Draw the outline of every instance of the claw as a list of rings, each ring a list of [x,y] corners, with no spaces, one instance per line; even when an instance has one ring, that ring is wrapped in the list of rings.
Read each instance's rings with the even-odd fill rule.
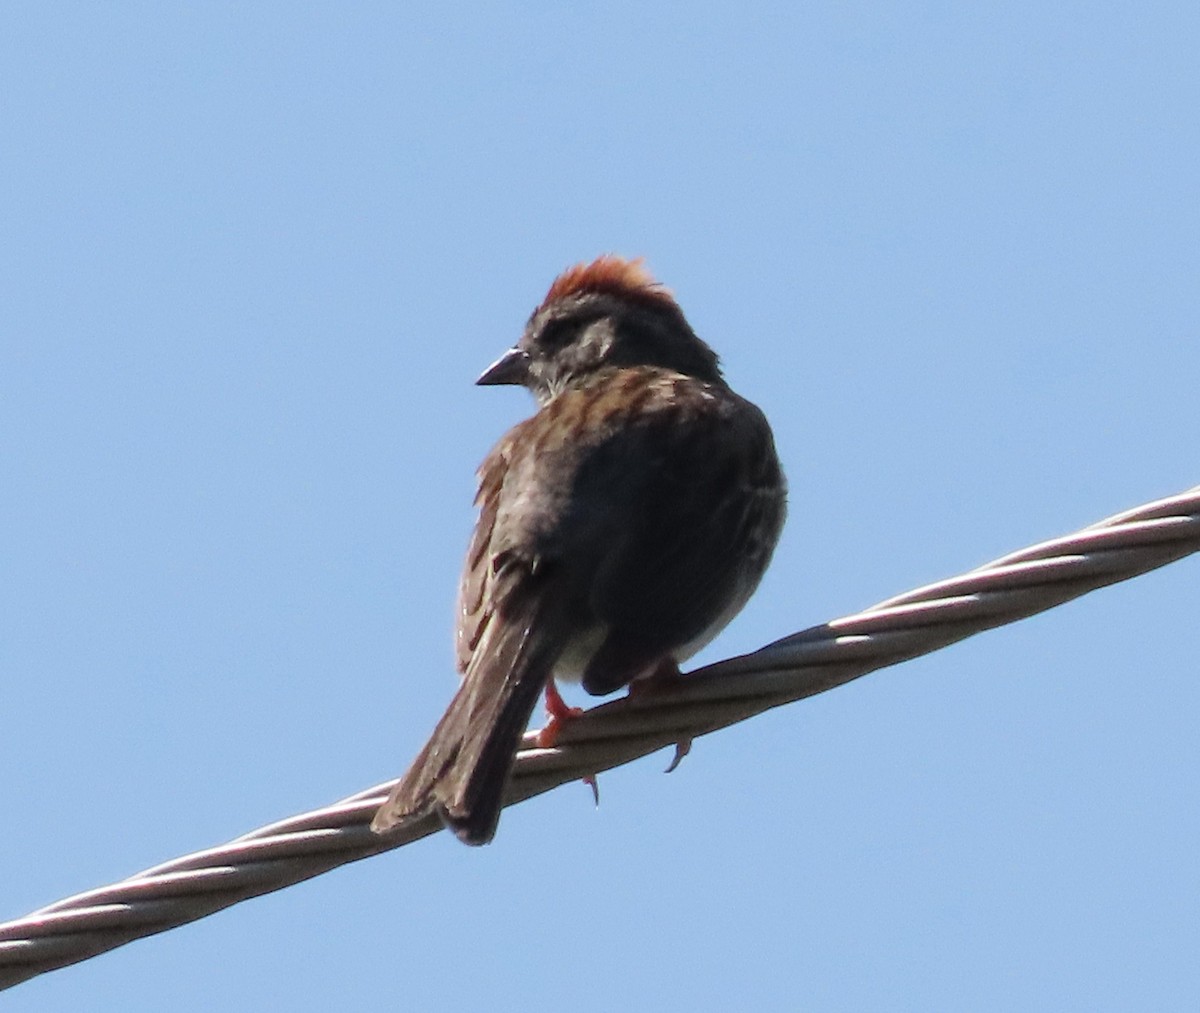
[[[582,783],[590,787],[593,795],[594,804],[598,809],[600,801],[597,776],[590,775],[582,779]]]
[[[689,736],[674,743],[675,748],[675,752],[671,762],[664,772],[668,774],[674,771],[686,756],[690,753],[692,746],[693,738]]]
[[[663,691],[668,691],[684,682],[685,678],[680,671],[677,663],[672,657],[666,657],[646,676],[629,683],[628,696],[635,699],[648,697]],[[674,771],[691,750],[693,739],[689,736],[676,741],[674,756],[664,773],[670,773]]]

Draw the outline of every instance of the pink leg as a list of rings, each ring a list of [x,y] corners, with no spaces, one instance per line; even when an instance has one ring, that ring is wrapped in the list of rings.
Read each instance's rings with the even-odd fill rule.
[[[543,748],[553,748],[563,727],[570,721],[580,716],[583,712],[582,708],[567,705],[558,690],[555,682],[552,677],[546,684],[545,693],[545,709],[549,719],[546,725],[538,734],[538,745]]]
[[[558,690],[555,682],[552,677],[545,687],[545,709],[549,719],[546,726],[538,732],[537,745],[542,748],[553,748],[562,729],[568,722],[577,718],[583,713],[583,708],[567,705]],[[591,788],[595,804],[599,806],[599,795],[596,777],[592,775],[581,780]]]

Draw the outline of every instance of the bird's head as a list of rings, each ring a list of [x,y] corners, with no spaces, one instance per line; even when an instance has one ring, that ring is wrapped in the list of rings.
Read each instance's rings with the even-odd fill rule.
[[[527,387],[543,405],[563,390],[587,382],[588,378],[602,369],[647,366],[664,368],[709,382],[721,382],[717,354],[695,335],[671,293],[647,272],[640,261],[605,255],[587,264],[577,265],[560,274],[531,316],[519,342],[479,377],[478,384],[518,384]]]

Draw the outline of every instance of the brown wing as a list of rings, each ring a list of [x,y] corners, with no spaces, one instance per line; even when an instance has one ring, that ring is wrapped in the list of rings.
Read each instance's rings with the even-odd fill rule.
[[[658,369],[624,369],[586,387],[568,390],[504,437],[480,467],[477,524],[469,546],[459,593],[457,652],[463,683],[435,732],[374,820],[375,829],[386,829],[412,814],[434,808],[467,843],[486,843],[494,832],[517,741],[556,662],[573,643],[601,631],[605,637],[584,674],[585,689],[610,692],[662,657],[672,656],[730,619],[759,581],[782,522],[783,490],[769,429],[758,410],[724,388]]]
[[[479,515],[469,543],[458,593],[456,633],[456,656],[459,673],[465,673],[491,615],[488,592],[495,573],[492,563],[493,551],[492,544],[508,462],[520,433],[535,420],[530,419],[509,431],[487,456],[478,469],[478,487],[475,500]]]
[[[577,494],[585,499],[619,483],[635,493],[608,500],[614,534],[591,586],[591,608],[608,629],[608,636],[582,676],[585,689],[596,694],[611,692],[666,656],[682,661],[715,635],[745,604],[765,571],[784,520],[785,488],[769,427],[758,409],[728,390],[682,378],[673,384],[669,401],[662,411],[647,413],[644,424],[631,427],[624,452],[600,456],[580,475]]]
[[[488,620],[488,559],[516,557],[554,578],[555,595],[564,600],[564,624],[577,632],[604,625],[609,637],[584,685],[597,694],[616,689],[648,664],[680,650],[726,622],[748,598],[765,569],[784,519],[784,487],[769,428],[759,409],[725,388],[659,369],[624,369],[583,388],[568,390],[504,438],[480,468],[480,519],[470,548],[460,590],[458,641],[460,666],[468,664]]]
[[[469,546],[459,592],[457,639],[458,666],[464,680],[427,743],[374,818],[373,828],[384,831],[411,816],[435,809],[462,841],[472,844],[488,843],[494,834],[503,800],[503,792],[516,748],[560,648],[556,638],[558,598],[544,593],[546,572],[537,572],[535,556],[517,543],[501,544],[497,536],[510,460],[528,422],[509,431],[479,467],[478,518]]]

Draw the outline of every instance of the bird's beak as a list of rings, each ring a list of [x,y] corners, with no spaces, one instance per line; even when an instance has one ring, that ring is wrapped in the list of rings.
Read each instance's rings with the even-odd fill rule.
[[[530,358],[527,352],[515,347],[510,349],[488,368],[476,381],[476,385],[503,385],[510,384],[517,385],[524,384],[528,377]]]

